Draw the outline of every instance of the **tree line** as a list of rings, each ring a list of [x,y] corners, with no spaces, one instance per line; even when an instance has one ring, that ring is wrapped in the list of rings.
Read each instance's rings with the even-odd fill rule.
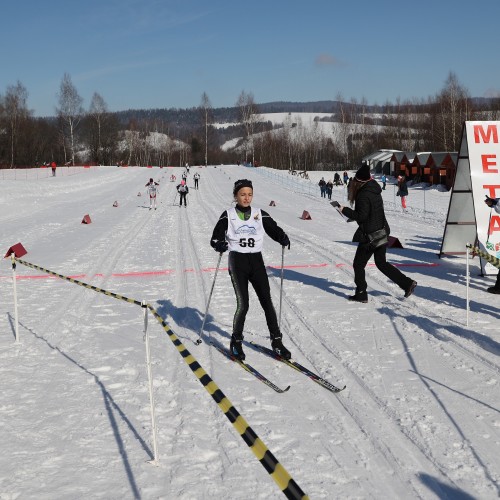
[[[380,149],[395,149],[405,151],[457,151],[463,122],[467,120],[500,120],[500,98],[472,98],[454,73],[450,72],[440,91],[433,96],[423,99],[389,101],[382,105],[369,105],[365,99],[346,99],[339,93],[334,101],[322,101],[310,103],[293,103],[281,102],[257,104],[252,93],[242,91],[233,108],[213,108],[208,95],[204,92],[197,107],[186,109],[175,108],[110,112],[104,98],[95,91],[86,110],[83,106],[83,100],[68,73],[63,76],[57,93],[56,117],[34,117],[28,105],[28,91],[21,82],[8,86],[0,98],[0,168],[34,167],[53,161],[60,165],[89,164],[169,165],[234,163],[238,161],[282,169],[306,170],[354,168],[364,156]],[[284,112],[290,113],[285,122],[277,126],[262,119],[261,113]],[[326,117],[316,118],[312,127],[301,124],[299,112],[328,113]],[[232,149],[222,148],[230,139],[238,139]],[[224,127],[215,124],[226,123]]]

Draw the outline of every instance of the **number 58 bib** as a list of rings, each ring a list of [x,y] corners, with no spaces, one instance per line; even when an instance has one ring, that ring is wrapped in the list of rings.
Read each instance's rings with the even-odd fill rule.
[[[226,236],[229,251],[234,251],[244,253],[256,253],[262,251],[263,241],[265,232],[263,227],[261,210],[257,209],[251,208],[251,214],[249,220],[241,220],[238,216],[235,207],[227,210],[228,216],[228,230]]]

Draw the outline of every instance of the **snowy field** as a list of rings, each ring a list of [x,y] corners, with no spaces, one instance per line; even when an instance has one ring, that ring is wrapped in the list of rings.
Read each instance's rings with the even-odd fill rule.
[[[414,295],[408,299],[372,265],[367,269],[369,303],[353,305],[346,300],[353,291],[354,224],[345,223],[318,192],[295,189],[301,183],[315,185],[323,173],[311,173],[311,181],[288,179],[269,170],[231,166],[192,169],[188,185],[195,170],[201,173],[200,190],[191,189],[187,208],[175,206],[175,184],[168,181],[173,171],[180,180],[181,169],[97,167],[66,176],[0,180],[0,238],[2,257],[10,246],[20,241],[29,252],[23,259],[50,270],[130,298],[151,303],[310,499],[497,499],[500,494],[500,340],[499,335],[500,297],[485,293],[495,277],[480,277],[477,259],[471,263],[470,320],[467,328],[465,257],[438,259],[450,193],[411,186],[408,212],[402,213],[391,183],[384,193],[388,222],[404,248],[388,250],[388,259],[419,283]],[[153,448],[142,308],[19,265],[17,284],[20,343],[15,343],[13,291],[10,258],[0,262],[0,499],[281,499],[283,494],[189,368],[157,321],[149,317],[158,438],[159,466],[150,465]],[[288,392],[278,394],[211,347],[209,340],[228,346],[235,305],[225,254],[216,281],[202,345],[195,346],[219,256],[208,246],[212,230],[221,212],[230,205],[233,181],[247,177],[254,181],[254,205],[269,211],[291,238],[291,250],[285,252],[282,316],[283,339],[294,359],[345,390],[335,395],[297,372],[246,345],[247,361],[280,387],[292,386]],[[269,346],[264,316],[252,290],[245,340]],[[281,247],[268,238],[264,250],[275,306],[279,308]],[[160,182],[157,211],[149,210],[144,186],[151,176]],[[335,187],[332,199],[345,200],[345,188]],[[80,224],[85,213],[90,215],[92,224]],[[306,209],[313,219],[299,218]]]

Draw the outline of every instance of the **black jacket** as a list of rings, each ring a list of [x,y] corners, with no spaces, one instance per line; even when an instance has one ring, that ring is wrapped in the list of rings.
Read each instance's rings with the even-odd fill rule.
[[[371,233],[384,227],[389,235],[390,229],[385,217],[383,201],[381,194],[382,189],[378,183],[372,179],[364,184],[359,190],[356,197],[354,209],[348,207],[344,207],[342,213],[346,216],[356,221],[359,227],[354,234],[352,242],[368,243],[367,233]]]

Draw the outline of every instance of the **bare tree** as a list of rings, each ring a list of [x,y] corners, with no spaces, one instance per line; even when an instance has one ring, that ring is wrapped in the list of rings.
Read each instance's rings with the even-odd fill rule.
[[[441,138],[442,145],[445,151],[457,151],[459,144],[462,125],[463,122],[470,119],[470,115],[472,111],[470,101],[468,90],[460,84],[455,73],[450,72],[443,88],[436,98],[440,109],[440,125],[439,129]]]
[[[250,146],[252,157],[252,164],[255,164],[255,151],[253,137],[255,127],[258,117],[258,109],[255,103],[253,94],[242,91],[238,98],[236,105],[239,109],[241,122],[244,126],[246,135],[245,139],[246,143],[245,150],[245,161],[248,161],[247,151],[248,143]]]
[[[10,147],[10,168],[14,168],[15,160],[16,144],[18,137],[19,128],[23,120],[25,120],[30,114],[27,107],[27,103],[28,93],[25,87],[18,81],[16,85],[11,85],[7,87],[6,93],[4,99],[4,112],[7,120],[7,124]]]
[[[202,95],[201,100],[200,109],[202,114],[204,130],[205,134],[205,167],[208,163],[208,132],[209,126],[212,120],[212,106],[208,96],[205,91]]]
[[[102,149],[102,140],[101,140],[103,120],[105,116],[108,112],[107,105],[102,96],[96,92],[94,92],[91,101],[89,109],[89,115],[92,119],[95,125],[96,129],[96,145],[95,143],[96,161],[99,162],[100,160],[100,153]]]
[[[83,98],[78,94],[77,90],[73,84],[70,75],[65,73],[61,82],[60,89],[58,96],[59,107],[55,109],[64,127],[63,133],[66,138],[66,133],[69,135],[72,165],[75,165],[75,132],[84,114],[84,111],[82,106]]]

